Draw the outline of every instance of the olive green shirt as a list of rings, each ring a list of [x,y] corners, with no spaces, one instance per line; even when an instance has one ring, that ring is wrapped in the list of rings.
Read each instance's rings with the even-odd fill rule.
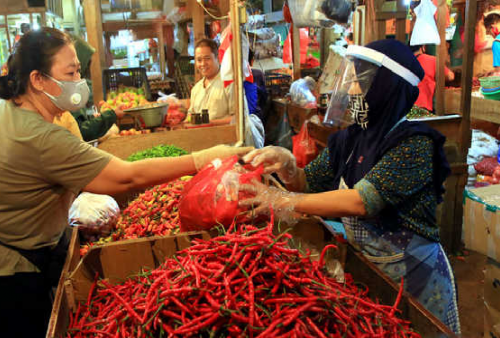
[[[67,130],[44,120],[41,115],[35,112],[19,108],[9,101],[0,100],[0,242],[23,249],[34,249],[55,245],[68,225],[68,211],[75,196],[98,175],[109,162],[112,156],[81,141]],[[0,276],[12,275],[17,272],[36,272],[37,268],[17,252],[0,244]]]

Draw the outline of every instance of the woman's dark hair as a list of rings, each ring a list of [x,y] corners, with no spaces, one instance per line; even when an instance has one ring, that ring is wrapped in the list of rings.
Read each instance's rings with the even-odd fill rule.
[[[218,47],[217,43],[213,40],[205,38],[197,42],[195,46],[195,49],[199,47],[208,47],[212,50],[211,51],[215,56],[216,58],[218,55]]]
[[[65,33],[53,28],[44,27],[37,30],[33,30],[23,35],[14,48],[14,50],[7,60],[8,75],[0,77],[0,98],[5,99],[15,98],[25,93],[29,83],[29,78],[32,71],[36,70],[49,75],[52,67],[54,55],[64,46],[72,43],[70,36]]]
[[[500,23],[500,15],[496,13],[493,13],[486,16],[483,21],[484,23],[484,25],[488,34],[491,34],[491,29],[493,25],[498,23],[499,21]]]

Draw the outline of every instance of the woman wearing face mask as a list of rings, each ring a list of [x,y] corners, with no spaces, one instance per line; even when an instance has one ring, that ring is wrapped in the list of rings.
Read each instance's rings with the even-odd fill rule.
[[[68,210],[76,194],[82,191],[105,194],[113,194],[154,185],[185,175],[196,173],[198,169],[215,158],[247,153],[249,149],[219,146],[178,158],[152,159],[129,163],[116,158],[81,141],[66,130],[51,123],[54,117],[67,110],[72,111],[85,106],[89,93],[85,80],[80,79],[78,59],[72,42],[68,35],[52,28],[43,28],[24,34],[8,62],[8,74],[0,78],[0,120],[0,330],[2,337],[44,337],[51,308],[49,291],[59,277],[66,250],[63,232],[67,225]]]
[[[293,212],[342,219],[348,241],[397,283],[404,277],[404,288],[457,334],[460,330],[453,273],[439,240],[439,231],[435,217],[436,205],[442,201],[443,183],[450,170],[443,151],[444,136],[422,123],[407,121],[405,117],[418,96],[418,83],[424,76],[423,70],[409,48],[396,40],[383,40],[370,43],[366,47],[348,46],[346,59],[340,69],[325,122],[330,123],[341,118],[348,105],[353,124],[346,129],[330,135],[327,148],[312,162],[303,169],[297,168],[295,158],[288,150],[276,146],[256,150],[245,156],[244,160],[255,165],[264,163],[267,172],[276,172],[292,193],[284,192],[258,184],[245,187],[247,191],[255,193],[255,197],[246,200],[241,204],[257,206],[256,213],[266,213],[270,204],[279,217],[293,222]]]

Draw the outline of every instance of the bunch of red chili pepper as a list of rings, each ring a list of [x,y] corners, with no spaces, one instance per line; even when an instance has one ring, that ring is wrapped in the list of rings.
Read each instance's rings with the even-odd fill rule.
[[[99,244],[103,244],[107,242],[153,236],[157,235],[161,236],[178,233],[180,224],[178,209],[181,194],[187,181],[186,179],[179,179],[171,182],[155,186],[141,194],[127,206],[120,216],[112,234],[96,243],[89,243],[82,246],[80,253],[82,256],[89,250],[92,245]]]
[[[251,225],[232,226],[227,232],[209,240],[194,240],[191,247],[166,260],[159,268],[145,272],[118,285],[111,285],[103,280],[93,285],[86,304],[79,307],[75,316],[71,317],[67,337],[214,337],[421,337],[409,328],[409,323],[397,317],[397,306],[401,297],[402,285],[394,306],[377,304],[366,297],[367,290],[357,288],[347,276],[345,283],[329,277],[324,265],[325,251],[336,246],[328,244],[322,252],[319,261],[312,261],[309,253],[304,254],[288,245],[289,234],[272,235],[272,220],[266,228],[259,229]]]

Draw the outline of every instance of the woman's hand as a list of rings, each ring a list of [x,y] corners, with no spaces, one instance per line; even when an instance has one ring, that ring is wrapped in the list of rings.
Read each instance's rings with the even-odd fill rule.
[[[297,176],[299,172],[296,164],[296,160],[292,153],[285,148],[274,146],[268,146],[261,149],[257,149],[244,156],[243,159],[246,163],[251,163],[252,166],[257,167],[262,164],[264,165],[264,174],[277,173],[281,180],[286,184],[292,182]]]
[[[271,211],[272,210],[278,219],[290,225],[294,225],[301,216],[295,212],[295,207],[302,195],[286,191],[273,187],[269,187],[255,180],[250,184],[244,184],[240,186],[239,190],[247,193],[253,196],[239,201],[239,206],[240,206],[248,209],[248,213],[255,215],[270,215]]]

